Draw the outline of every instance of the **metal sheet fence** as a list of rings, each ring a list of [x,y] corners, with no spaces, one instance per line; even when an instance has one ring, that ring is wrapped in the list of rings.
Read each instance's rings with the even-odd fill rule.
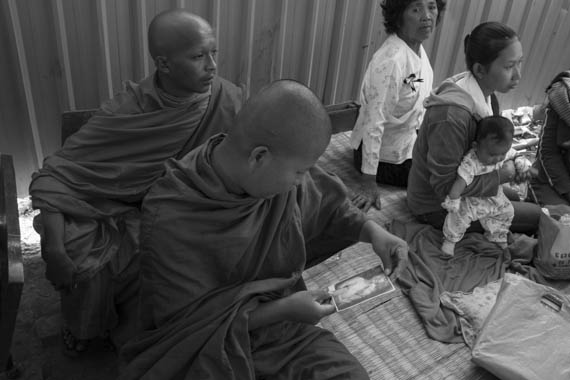
[[[386,37],[379,0],[2,0],[0,4],[0,40],[4,53],[0,58],[0,78],[3,84],[0,88],[0,152],[15,155],[19,195],[26,195],[30,174],[40,165],[43,158],[59,147],[60,115],[65,110],[92,108],[121,89],[124,80],[142,78],[154,70],[146,45],[146,27],[154,15],[168,8],[185,8],[206,18],[215,28],[218,38],[218,70],[221,75],[245,87],[250,94],[272,80],[291,77],[309,85],[327,105],[357,98],[360,82],[369,60]],[[570,67],[570,31],[569,0],[448,0],[447,11],[435,34],[425,45],[435,71],[435,84],[464,68],[463,38],[478,23],[491,20],[503,21],[519,32],[525,53],[522,85],[515,91],[500,98],[503,109],[543,102],[545,84],[558,72]]]

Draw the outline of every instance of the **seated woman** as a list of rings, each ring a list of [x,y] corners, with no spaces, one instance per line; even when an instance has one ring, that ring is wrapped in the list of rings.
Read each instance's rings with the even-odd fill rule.
[[[458,166],[476,138],[477,122],[482,117],[499,114],[495,91],[506,93],[516,87],[520,81],[521,63],[523,55],[521,44],[516,33],[509,27],[498,22],[487,22],[479,25],[464,39],[466,63],[469,70],[445,80],[425,101],[426,111],[412,155],[412,163],[407,190],[408,205],[419,221],[441,229],[447,214],[441,205],[455,181]],[[530,174],[516,175],[513,161],[507,161],[499,170],[476,177],[473,181],[462,193],[461,197],[489,197],[497,194],[499,184],[529,180]],[[512,202],[515,214],[510,230],[515,232],[534,233],[537,227],[541,209],[536,205],[513,200],[519,196],[509,189],[503,189]],[[483,231],[480,224],[476,222],[471,225],[469,231]]]
[[[554,78],[546,90],[547,95],[546,117],[541,133],[534,166],[538,171],[538,177],[530,183],[537,200],[541,205],[548,204],[563,204],[570,205],[570,69],[560,73]]]
[[[385,27],[388,37],[374,55],[367,69],[361,87],[360,101],[361,105],[360,112],[351,136],[351,145],[354,150],[354,165],[363,175],[365,183],[363,188],[366,194],[358,194],[352,200],[358,207],[367,208],[378,199],[376,182],[406,188],[411,161],[412,150],[424,113],[423,101],[432,89],[433,79],[433,71],[422,43],[431,36],[445,8],[445,0],[385,0],[382,5]],[[380,209],[379,201],[374,205]]]

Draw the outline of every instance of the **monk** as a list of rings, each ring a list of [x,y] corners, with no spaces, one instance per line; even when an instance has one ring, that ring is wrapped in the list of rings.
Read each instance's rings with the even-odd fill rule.
[[[119,325],[121,311],[133,310],[131,302],[136,301],[138,270],[138,246],[140,203],[150,186],[164,172],[164,162],[171,157],[180,158],[213,135],[228,130],[241,104],[241,89],[216,75],[216,40],[211,26],[202,18],[182,10],[172,10],[156,15],[148,29],[149,50],[155,62],[156,72],[138,83],[127,81],[124,91],[104,103],[92,118],[76,133],[68,138],[60,150],[46,158],[41,169],[33,174],[30,191],[34,208],[41,210],[35,225],[42,238],[42,256],[46,263],[46,276],[61,293],[65,352],[72,355],[85,351],[89,339],[107,335]],[[121,340],[118,333],[115,343]]]
[[[408,250],[404,241],[389,233],[351,204],[345,187],[339,178],[324,171],[314,164],[330,142],[331,124],[323,105],[308,88],[294,81],[281,80],[267,86],[245,103],[228,133],[215,136],[180,160],[168,160],[165,175],[155,183],[143,201],[141,233],[141,321],[146,330],[126,344],[121,354],[123,365],[119,379],[368,379],[368,374],[332,333],[314,325],[323,317],[334,311],[326,291],[306,291],[300,274],[306,268],[305,242],[320,236],[342,236],[353,241],[369,242],[384,264],[386,272],[396,279],[407,264]]]

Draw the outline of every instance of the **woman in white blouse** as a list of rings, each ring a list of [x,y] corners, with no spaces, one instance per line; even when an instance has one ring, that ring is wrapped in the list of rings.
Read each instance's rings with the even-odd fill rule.
[[[368,208],[371,202],[378,207],[376,182],[406,188],[411,161],[412,149],[424,114],[423,99],[431,92],[433,81],[433,71],[422,43],[431,36],[442,15],[446,4],[446,0],[385,0],[382,5],[385,29],[389,36],[374,55],[367,69],[361,86],[360,99],[361,106],[358,118],[351,135],[351,145],[354,150],[354,162],[356,169],[362,173],[367,184],[362,189],[374,189],[375,191],[365,190],[366,194],[357,194],[352,201],[361,208]]]

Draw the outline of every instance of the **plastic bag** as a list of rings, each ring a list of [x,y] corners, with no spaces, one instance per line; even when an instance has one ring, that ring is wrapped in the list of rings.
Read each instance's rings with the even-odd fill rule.
[[[487,318],[475,342],[472,352],[472,361],[503,380],[570,380],[570,298],[555,289],[539,284],[517,275],[506,273],[494,306]]]
[[[539,221],[537,254],[534,260],[534,264],[538,271],[546,278],[561,280],[566,280],[570,279],[570,225],[560,222],[565,215],[562,215],[562,219],[557,215],[556,210],[550,209],[550,216],[542,212]]]

